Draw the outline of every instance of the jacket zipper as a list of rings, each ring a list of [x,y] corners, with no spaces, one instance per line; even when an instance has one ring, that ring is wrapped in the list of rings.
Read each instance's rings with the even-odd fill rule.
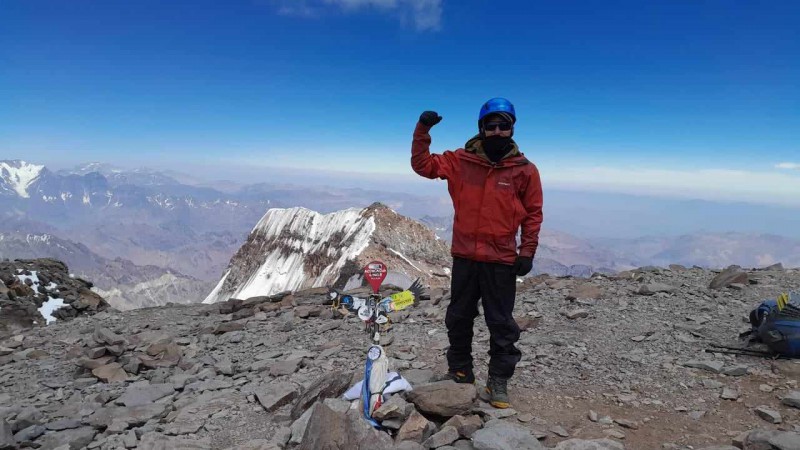
[[[485,215],[483,210],[485,197],[488,191],[487,187],[489,184],[492,173],[496,166],[496,163],[492,162],[487,173],[484,184],[479,211],[479,230],[482,223],[481,218]],[[475,256],[478,257],[478,244],[481,240],[476,235],[476,245]]]

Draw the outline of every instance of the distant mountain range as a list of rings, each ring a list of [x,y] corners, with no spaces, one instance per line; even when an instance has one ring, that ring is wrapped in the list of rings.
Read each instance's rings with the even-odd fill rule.
[[[241,186],[228,182],[209,183],[181,173],[146,169],[127,170],[103,163],[82,164],[72,169],[53,172],[41,165],[16,160],[0,162],[0,231],[19,236],[48,234],[52,242],[62,242],[66,247],[82,245],[87,252],[75,251],[72,257],[59,257],[72,266],[89,271],[93,280],[118,280],[114,274],[103,272],[104,263],[89,263],[97,258],[110,261],[121,259],[131,263],[129,269],[139,286],[140,298],[132,301],[137,307],[157,301],[141,283],[169,274],[178,280],[197,279],[197,287],[218,280],[234,254],[241,246],[254,226],[269,208],[304,207],[325,213],[356,207],[366,207],[378,200],[394,208],[432,203],[419,196],[356,189],[314,188],[265,183]],[[25,250],[25,257],[61,256],[59,248],[40,245]],[[0,255],[13,258],[22,251],[8,238]],[[112,283],[99,283],[101,289],[113,289]],[[201,301],[211,289],[196,297],[192,301]],[[138,295],[128,288],[129,297]]]
[[[669,237],[647,236],[634,239],[596,239],[597,244],[615,251],[617,261],[625,261],[634,266],[648,265],[665,266],[672,264],[718,268],[733,264],[745,267],[766,267],[779,262],[788,267],[800,267],[800,241],[770,234],[732,232],[728,233],[698,233]]]
[[[353,208],[362,209],[378,201],[399,214],[426,224],[444,243],[450,240],[453,208],[439,198],[380,190],[266,183],[245,185],[227,181],[213,182],[173,171],[145,169],[130,170],[99,163],[83,164],[68,170],[51,171],[44,166],[17,160],[0,161],[0,233],[7,237],[0,244],[0,257],[54,257],[65,260],[74,271],[84,271],[105,292],[118,288],[119,301],[133,306],[154,305],[186,296],[187,301],[200,301],[228,270],[233,255],[247,243],[255,227],[269,209],[302,207],[321,215]],[[684,264],[718,268],[731,263],[754,268],[780,262],[787,266],[800,266],[800,241],[772,235],[745,233],[696,233],[679,236],[633,237],[629,239],[586,239],[548,228],[547,216],[533,273],[586,276],[595,271],[610,272],[646,265]]]
[[[533,273],[546,273],[562,276],[588,276],[594,271],[606,273],[650,265],[666,267],[670,264],[695,265],[706,268],[721,268],[734,264],[744,267],[765,267],[781,261],[786,267],[800,267],[800,240],[765,233],[719,232],[702,232],[672,236],[645,236],[627,239],[595,238],[580,238],[570,234],[544,227],[540,234],[540,243],[534,263]],[[431,217],[425,216],[419,220],[435,231],[441,238],[449,240],[452,233],[452,216]]]

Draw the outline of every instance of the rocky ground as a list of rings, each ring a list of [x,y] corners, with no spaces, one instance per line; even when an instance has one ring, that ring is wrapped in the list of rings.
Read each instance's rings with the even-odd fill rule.
[[[746,316],[760,301],[800,287],[800,270],[773,267],[768,270],[715,272],[674,266],[670,268],[645,268],[611,277],[599,276],[588,279],[533,277],[520,284],[516,312],[523,334],[519,345],[524,355],[510,386],[513,410],[495,410],[482,401],[479,388],[447,382],[431,383],[434,374],[444,371],[447,342],[443,319],[449,295],[438,288],[412,309],[397,313],[385,342],[392,366],[413,384],[414,392],[394,396],[378,414],[391,434],[372,430],[339,395],[362,377],[363,359],[368,340],[358,319],[329,309],[324,289],[208,305],[177,305],[123,312],[110,310],[12,334],[0,342],[0,448],[227,448],[260,449],[382,448],[618,450],[679,449],[800,449],[800,393],[796,392],[800,366],[793,361],[705,352],[713,344],[739,345],[737,334],[747,329]],[[485,377],[489,334],[479,319],[474,347],[479,378]]]

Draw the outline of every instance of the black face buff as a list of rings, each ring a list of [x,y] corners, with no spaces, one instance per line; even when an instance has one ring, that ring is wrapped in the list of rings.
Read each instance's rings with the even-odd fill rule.
[[[483,149],[484,151],[491,161],[497,163],[506,155],[511,148],[510,144],[512,138],[496,135],[483,138]]]

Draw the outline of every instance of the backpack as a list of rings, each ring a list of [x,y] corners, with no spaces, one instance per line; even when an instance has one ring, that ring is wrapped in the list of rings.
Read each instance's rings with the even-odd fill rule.
[[[800,357],[800,307],[789,303],[789,298],[787,294],[783,294],[776,300],[767,300],[751,311],[749,318],[752,327],[748,334],[754,337],[750,342],[760,342],[766,345],[770,351],[777,355],[793,358]]]

